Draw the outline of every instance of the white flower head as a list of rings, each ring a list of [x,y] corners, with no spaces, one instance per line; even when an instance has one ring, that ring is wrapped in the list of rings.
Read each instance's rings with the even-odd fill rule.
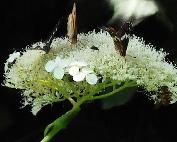
[[[177,102],[177,69],[173,64],[165,61],[166,54],[163,50],[158,51],[150,44],[146,45],[143,39],[133,35],[130,37],[125,58],[121,57],[115,49],[114,41],[107,31],[101,31],[97,33],[94,31],[86,34],[78,34],[78,42],[72,45],[68,39],[69,38],[57,38],[52,41],[51,52],[47,53],[42,50],[34,48],[39,45],[42,47],[44,43],[33,45],[32,50],[21,51],[22,55],[18,52],[11,54],[5,65],[5,86],[26,90],[30,89],[34,92],[25,96],[29,101],[31,96],[32,100],[27,103],[32,105],[34,114],[44,106],[60,100],[62,101],[66,99],[59,90],[54,90],[59,86],[55,86],[52,88],[48,87],[42,82],[49,78],[51,82],[54,80],[47,76],[52,73],[54,79],[62,79],[67,85],[67,80],[63,79],[64,75],[66,74],[71,76],[75,82],[85,81],[87,83],[91,85],[96,85],[100,74],[103,83],[108,80],[118,80],[122,82],[130,80],[135,81],[137,85],[142,87],[147,90],[145,91],[158,93],[160,88],[163,86],[167,86],[169,91],[171,94],[171,103]],[[80,83],[76,84],[74,82],[70,82],[74,89],[73,90],[66,86],[64,89],[69,93],[73,94],[77,84],[79,87]],[[56,91],[60,93],[61,97],[55,96]],[[8,63],[13,63],[15,59],[16,61],[12,66],[8,66]],[[151,96],[155,101],[160,98]],[[90,47],[96,47],[100,50],[94,50]],[[47,63],[45,59],[49,59]],[[60,87],[64,87],[62,83]]]

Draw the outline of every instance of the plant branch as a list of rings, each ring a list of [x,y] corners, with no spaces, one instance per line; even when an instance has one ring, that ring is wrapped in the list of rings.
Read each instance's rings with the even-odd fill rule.
[[[47,126],[44,132],[44,138],[40,141],[43,142],[47,142],[51,141],[54,136],[63,129],[65,129],[73,118],[77,115],[80,110],[80,108],[79,104],[78,104],[74,106],[71,110],[67,112]]]
[[[97,86],[98,89],[93,90],[90,94],[83,96],[79,101],[75,102],[69,95],[65,94],[66,93],[64,90],[65,97],[73,104],[73,108],[69,111],[64,114],[60,117],[58,118],[46,127],[44,134],[44,137],[41,142],[48,142],[59,132],[63,129],[67,127],[67,126],[71,121],[78,113],[80,110],[80,106],[84,103],[88,101],[98,100],[99,99],[103,99],[111,96],[120,91],[121,91],[126,88],[131,87],[137,86],[137,84],[136,84],[132,81],[127,82],[120,87],[116,89],[115,86],[113,90],[113,91],[103,95],[98,96],[94,96],[95,94],[93,93],[97,93],[103,89],[104,89],[110,86],[113,86],[120,82],[121,81],[113,81],[110,83],[102,83]],[[60,90],[63,90],[61,87]]]
[[[122,86],[116,89],[113,89],[113,91],[109,93],[102,95],[98,96],[94,96],[88,99],[90,100],[94,100],[103,99],[111,96],[118,92],[119,92],[126,88],[133,87],[137,86],[138,85],[131,81],[129,82],[127,82]],[[114,82],[110,85],[115,85],[115,82]],[[106,87],[108,87],[107,85]]]

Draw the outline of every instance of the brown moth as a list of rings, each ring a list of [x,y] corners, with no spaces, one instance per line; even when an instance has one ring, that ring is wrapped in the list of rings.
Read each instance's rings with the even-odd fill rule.
[[[71,15],[70,13],[68,17],[67,30],[67,35],[69,38],[71,42],[72,44],[73,42],[73,44],[77,42],[77,23],[76,8],[76,4],[74,3],[72,11]]]
[[[159,95],[158,93],[157,97],[155,101],[156,101],[155,108],[156,109],[158,109],[162,106],[167,106],[171,103],[172,99],[172,97],[171,99],[172,93],[168,90],[170,89],[166,86],[163,86],[159,88]]]
[[[171,96],[172,94],[169,90],[167,86],[162,86],[160,90],[161,90],[159,95],[160,103],[161,104],[167,106],[165,105],[169,105],[172,99]]]
[[[105,29],[108,33],[109,31],[109,33],[113,39],[115,47],[115,48],[120,54],[120,55],[124,57],[125,55],[126,57],[126,52],[129,40],[129,34],[130,34],[132,29],[132,25],[131,22],[125,22],[121,27],[119,31],[117,31],[112,27],[104,28],[104,31]]]

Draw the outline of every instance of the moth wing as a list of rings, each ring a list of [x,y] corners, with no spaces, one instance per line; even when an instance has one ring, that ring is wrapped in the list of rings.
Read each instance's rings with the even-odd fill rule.
[[[68,16],[67,31],[67,35],[69,38],[69,40],[70,38],[72,42],[77,42],[77,26],[76,11],[76,6],[75,2],[73,6],[72,13]]]

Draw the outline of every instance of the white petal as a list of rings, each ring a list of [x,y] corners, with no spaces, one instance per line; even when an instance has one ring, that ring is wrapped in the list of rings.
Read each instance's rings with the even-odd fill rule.
[[[69,73],[72,77],[73,76],[79,73],[79,67],[77,66],[71,66],[73,67],[69,68]]]
[[[60,65],[63,69],[64,68],[70,65],[71,61],[72,60],[66,59],[61,59],[63,60],[59,63],[59,67]]]
[[[45,70],[48,72],[52,72],[56,66],[56,65],[55,61],[51,60],[47,62],[45,66]]]
[[[97,83],[98,79],[98,77],[94,74],[87,74],[86,76],[86,80],[89,84],[93,85]]]
[[[81,69],[81,73],[82,72],[86,74],[94,73],[92,72],[94,71],[88,68],[85,67]]]
[[[70,59],[64,59],[59,56],[57,58],[56,56],[55,63],[58,64],[56,65],[61,67],[64,68],[70,65],[71,61]]]
[[[55,67],[53,74],[54,78],[58,79],[62,79],[64,75],[64,71],[63,68],[57,67],[56,69]]]
[[[16,52],[14,53],[9,55],[8,62],[10,62],[10,63],[14,61],[16,58],[20,57],[20,52]]]
[[[79,73],[73,76],[73,80],[77,82],[80,81],[84,80],[84,79],[86,75],[87,74],[85,74],[81,72],[79,72]]]
[[[80,62],[76,61],[74,62],[73,62],[69,65],[72,66],[77,66],[81,67],[89,65],[85,62]]]
[[[62,59],[60,58],[62,57],[56,57],[56,59],[54,60],[56,63],[60,63]]]

